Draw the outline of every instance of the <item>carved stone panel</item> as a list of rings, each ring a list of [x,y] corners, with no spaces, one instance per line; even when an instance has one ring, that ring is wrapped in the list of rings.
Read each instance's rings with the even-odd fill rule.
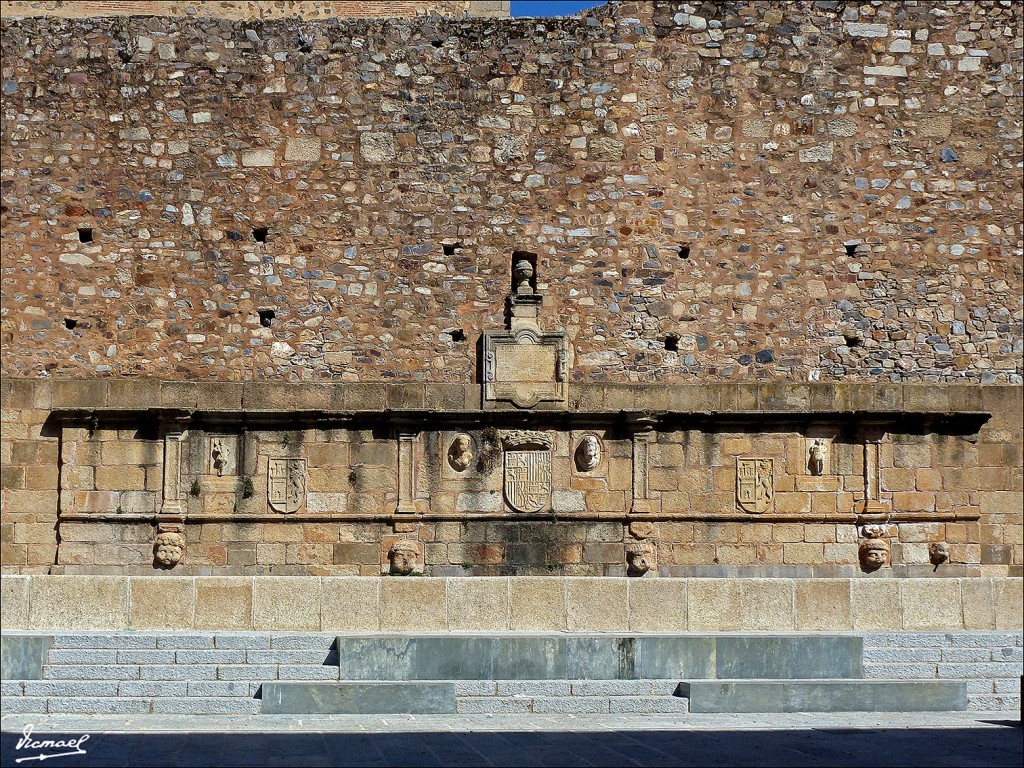
[[[238,437],[234,435],[210,435],[209,442],[207,474],[223,477],[233,476],[237,474],[238,449]]]
[[[531,513],[542,511],[550,506],[551,487],[552,483],[551,439],[542,433],[516,430],[503,437],[504,457],[504,493],[507,504],[515,511]]]
[[[301,509],[305,502],[306,488],[306,460],[302,458],[269,458],[268,463],[268,502],[271,508],[275,511],[288,514],[293,513]]]
[[[737,458],[736,491],[737,506],[742,510],[751,513],[760,514],[770,511],[774,505],[774,461],[770,458]]]
[[[567,343],[564,333],[542,333],[530,328],[521,328],[512,332],[483,332],[484,351],[483,396],[484,406],[501,401],[510,402],[520,408],[531,408],[542,402],[564,403],[567,395]]]

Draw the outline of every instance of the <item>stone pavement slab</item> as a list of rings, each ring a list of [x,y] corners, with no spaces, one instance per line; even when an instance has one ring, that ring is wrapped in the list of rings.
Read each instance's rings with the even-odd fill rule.
[[[26,726],[32,725],[33,740],[77,739],[88,733],[81,747],[87,754],[48,758],[54,766],[573,766],[1019,766],[1024,758],[1020,721],[978,717],[978,713],[843,713],[833,714],[775,713],[768,715],[719,714],[644,716],[414,716],[406,715],[202,717],[194,716],[3,716],[0,766],[15,766],[17,759],[60,750],[16,748]]]

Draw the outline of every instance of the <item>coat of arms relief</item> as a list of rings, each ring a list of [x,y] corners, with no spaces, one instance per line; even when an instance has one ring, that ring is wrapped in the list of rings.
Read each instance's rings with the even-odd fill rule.
[[[507,504],[515,511],[529,513],[543,511],[550,506],[552,478],[552,464],[551,457],[552,441],[550,437],[541,432],[517,430],[505,435],[502,440],[504,451],[504,493]]]

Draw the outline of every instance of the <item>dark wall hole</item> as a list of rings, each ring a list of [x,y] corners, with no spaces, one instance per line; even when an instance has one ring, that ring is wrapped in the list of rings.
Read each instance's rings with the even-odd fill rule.
[[[266,243],[269,232],[269,229],[266,227],[257,227],[252,229],[253,238],[257,242]]]
[[[684,244],[679,246],[678,252],[679,258],[684,259],[690,259],[690,246]]]
[[[844,245],[847,256],[855,256],[859,244],[855,243],[848,243]]]
[[[464,342],[466,339],[466,334],[464,330],[456,328],[458,329],[452,329],[450,332],[451,337],[454,342]]]
[[[274,310],[258,310],[260,325],[267,328],[271,327],[273,319],[276,317]]]
[[[77,230],[80,243],[89,243],[93,242],[93,229],[90,227],[79,227]]]
[[[442,243],[443,254],[446,256],[453,256],[457,253],[455,252],[462,247],[461,243],[456,242],[454,243]]]
[[[665,336],[664,347],[666,351],[677,352],[678,350],[679,336],[675,334],[669,334]]]
[[[70,318],[64,318],[64,324],[67,330],[74,330],[78,324],[78,320]]]

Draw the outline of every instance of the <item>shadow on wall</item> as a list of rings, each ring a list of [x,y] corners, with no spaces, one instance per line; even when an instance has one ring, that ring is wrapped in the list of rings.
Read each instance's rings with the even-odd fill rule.
[[[1018,723],[1010,722],[1007,727],[876,729],[845,727],[762,731],[754,730],[730,731],[693,730],[574,732],[435,732],[325,733],[321,732],[231,733],[93,733],[80,746],[86,752],[59,758],[61,767],[126,765],[181,766],[239,765],[254,766],[309,765],[340,766],[552,765],[729,766],[856,766],[886,764],[896,755],[903,766],[1020,766],[1024,753]],[[16,766],[16,760],[68,750],[16,748],[21,734],[12,729],[3,731],[0,766]],[[48,732],[37,727],[33,740],[78,740],[83,733]]]

